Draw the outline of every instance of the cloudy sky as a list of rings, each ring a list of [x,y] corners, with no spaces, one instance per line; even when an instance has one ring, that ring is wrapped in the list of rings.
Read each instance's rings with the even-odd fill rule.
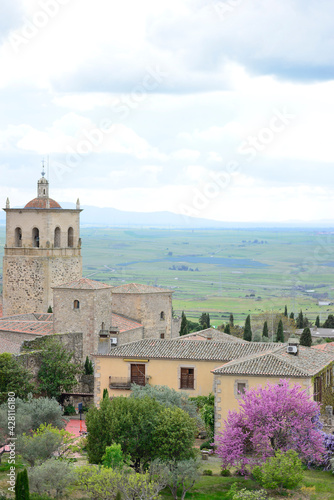
[[[334,26],[334,4],[332,0],[57,0],[0,0],[0,180],[2,205],[8,195],[12,206],[21,206],[34,196],[43,158],[49,157],[51,196],[60,202],[80,200],[83,205],[107,206],[130,211],[152,211],[163,210],[226,221],[271,221],[333,219],[334,207]]]

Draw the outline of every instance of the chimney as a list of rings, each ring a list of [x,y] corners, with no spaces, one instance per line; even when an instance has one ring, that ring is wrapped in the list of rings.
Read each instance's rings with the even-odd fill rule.
[[[212,332],[211,331],[207,332],[207,333],[206,337],[208,341],[212,340],[213,336],[212,337]]]

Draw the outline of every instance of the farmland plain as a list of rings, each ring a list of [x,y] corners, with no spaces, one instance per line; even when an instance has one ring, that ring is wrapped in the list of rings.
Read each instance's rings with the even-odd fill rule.
[[[81,231],[83,263],[83,275],[116,286],[126,282],[136,282],[170,288],[174,291],[173,309],[178,315],[184,309],[188,318],[196,320],[203,311],[209,312],[212,324],[216,326],[227,321],[232,312],[236,323],[243,324],[247,314],[255,315],[265,311],[282,312],[286,304],[289,312],[298,313],[301,308],[312,321],[319,313],[322,322],[334,309],[332,305],[319,305],[319,301],[325,303],[334,301],[333,289],[334,261],[334,231],[313,229],[238,229],[200,230],[144,228],[105,228],[83,227]],[[4,241],[4,227],[0,227],[0,247],[2,252]]]

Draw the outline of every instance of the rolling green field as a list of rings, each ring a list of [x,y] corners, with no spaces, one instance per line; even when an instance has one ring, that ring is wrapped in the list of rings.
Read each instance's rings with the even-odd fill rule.
[[[189,319],[197,319],[202,311],[210,312],[211,322],[216,326],[226,321],[230,313],[234,314],[235,322],[242,325],[247,314],[255,314],[265,311],[283,311],[286,304],[289,312],[303,310],[312,321],[319,313],[323,322],[328,314],[334,312],[334,306],[318,306],[319,301],[332,302],[333,298],[334,252],[334,231],[305,230],[289,229],[191,230],[135,228],[120,229],[106,228],[82,228],[83,276],[117,285],[127,282],[135,282],[166,287],[174,290],[174,311],[179,314],[184,309]],[[0,227],[0,247],[2,252],[4,241],[4,227]]]

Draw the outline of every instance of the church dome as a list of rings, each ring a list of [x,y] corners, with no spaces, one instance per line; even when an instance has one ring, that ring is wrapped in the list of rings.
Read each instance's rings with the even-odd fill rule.
[[[50,198],[46,198],[38,197],[32,200],[26,204],[24,208],[37,208],[41,209],[52,208],[61,208],[61,206],[54,200]]]

